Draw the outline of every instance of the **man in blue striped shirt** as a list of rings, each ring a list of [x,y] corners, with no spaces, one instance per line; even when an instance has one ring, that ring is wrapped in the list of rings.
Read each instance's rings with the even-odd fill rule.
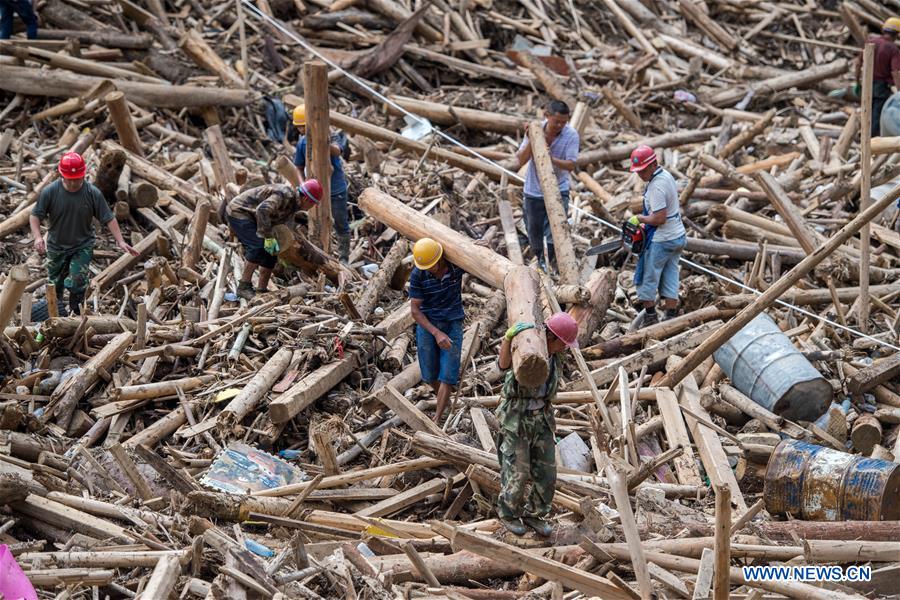
[[[449,401],[451,393],[458,383],[462,346],[464,313],[461,291],[463,270],[449,262],[444,256],[441,244],[430,238],[422,238],[414,245],[413,254],[415,267],[410,275],[409,288],[412,316],[416,323],[416,343],[422,380],[431,386],[438,398],[433,420],[438,423]]]
[[[575,169],[580,143],[579,135],[575,129],[568,125],[571,109],[563,102],[554,100],[550,102],[545,112],[543,127],[547,144],[556,176],[565,213],[568,215],[570,180],[569,173]],[[547,271],[544,259],[544,243],[546,239],[547,251],[551,264],[555,264],[555,253],[549,221],[544,203],[543,194],[532,155],[530,141],[526,135],[517,153],[520,168],[527,163],[528,167],[524,185],[524,218],[530,246],[541,269]]]

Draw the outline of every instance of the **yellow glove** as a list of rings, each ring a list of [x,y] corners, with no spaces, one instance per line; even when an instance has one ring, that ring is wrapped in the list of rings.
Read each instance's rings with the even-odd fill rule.
[[[276,238],[265,238],[264,243],[264,247],[265,251],[272,255],[276,255],[279,251],[280,247]]]
[[[631,224],[636,226],[640,224],[640,223],[639,219],[637,215],[631,217],[628,221]]]

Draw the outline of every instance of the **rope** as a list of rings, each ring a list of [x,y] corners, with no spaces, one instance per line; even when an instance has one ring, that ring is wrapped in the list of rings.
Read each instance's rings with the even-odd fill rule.
[[[417,123],[428,127],[441,138],[482,161],[498,168],[512,180],[524,183],[523,178],[436,127],[427,120],[407,110],[388,97],[379,92],[362,79],[344,69],[338,64],[324,55],[304,39],[286,27],[279,21],[264,13],[248,0],[241,0],[251,13],[288,37],[327,64],[383,102]],[[869,340],[884,347],[900,351],[899,347],[852,328],[833,321],[807,310],[779,299],[775,302],[796,311],[808,317],[849,333],[854,336]],[[758,295],[762,295],[762,292],[681,256],[679,261],[690,267]],[[620,227],[578,207],[573,207],[574,210],[612,230],[620,231]]]

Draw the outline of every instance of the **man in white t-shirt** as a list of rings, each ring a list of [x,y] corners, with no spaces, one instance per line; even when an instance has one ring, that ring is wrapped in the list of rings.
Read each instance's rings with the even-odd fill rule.
[[[646,309],[642,326],[647,326],[658,322],[659,318],[655,308],[657,291],[662,299],[666,320],[677,316],[679,282],[679,259],[686,242],[686,233],[681,217],[678,195],[674,177],[666,170],[659,166],[655,151],[647,145],[640,145],[632,152],[630,170],[637,173],[642,180],[647,183],[643,198],[643,214],[631,217],[632,224],[641,223],[645,224],[646,238],[645,247],[639,258],[634,277],[638,301]]]

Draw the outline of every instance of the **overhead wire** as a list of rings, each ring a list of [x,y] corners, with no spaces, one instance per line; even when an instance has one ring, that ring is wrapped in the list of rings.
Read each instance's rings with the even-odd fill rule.
[[[291,39],[341,74],[369,92],[373,96],[415,122],[428,127],[434,134],[478,159],[499,169],[511,179],[524,184],[524,179],[515,172],[510,170],[438,128],[429,121],[409,111],[389,97],[378,91],[361,78],[343,68],[289,28],[285,27],[280,21],[263,12],[248,0],[240,0],[251,13]],[[827,324],[855,336],[900,352],[900,347],[807,310],[778,298],[776,303],[813,319]],[[758,295],[762,295],[761,291],[681,256],[679,261],[693,269],[706,273],[726,282]],[[576,206],[574,210],[612,230],[618,231],[622,228]]]

